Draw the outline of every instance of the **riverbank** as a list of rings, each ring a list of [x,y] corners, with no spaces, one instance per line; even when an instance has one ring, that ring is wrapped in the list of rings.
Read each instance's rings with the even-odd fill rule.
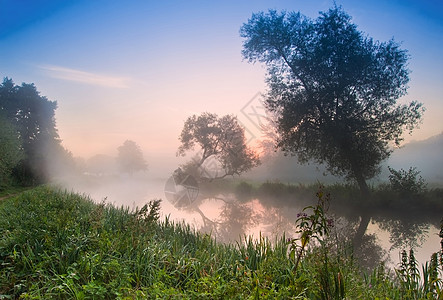
[[[423,286],[424,278],[411,277],[414,270],[407,269],[402,273],[394,274],[382,266],[375,266],[372,272],[366,273],[357,265],[348,249],[337,243],[332,236],[321,243],[311,243],[303,254],[299,267],[295,268],[295,258],[287,253],[294,240],[287,240],[284,236],[272,243],[265,238],[254,240],[246,236],[244,241],[235,245],[217,243],[210,235],[196,232],[185,224],[176,224],[167,219],[159,220],[159,201],[153,201],[137,210],[101,203],[97,204],[84,196],[48,187],[39,187],[7,199],[0,203],[0,264],[0,297],[104,299],[112,298],[127,299],[165,298],[234,299],[261,298],[276,299],[288,298],[315,299],[326,297],[346,297],[351,299],[400,298],[408,294],[422,295],[425,300],[428,292],[436,294],[441,287],[441,281],[435,281],[433,285]],[[408,286],[406,279],[416,280],[417,284]],[[437,261],[436,269],[441,278],[441,266]]]

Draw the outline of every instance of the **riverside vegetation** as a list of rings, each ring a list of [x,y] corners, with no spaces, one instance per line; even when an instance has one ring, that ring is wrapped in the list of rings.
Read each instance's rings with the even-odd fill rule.
[[[321,189],[317,194],[318,203],[303,210],[295,221],[299,229],[299,238],[280,237],[273,241],[262,237],[255,239],[248,237],[236,244],[222,244],[215,241],[211,236],[197,232],[188,225],[174,223],[167,218],[160,220],[160,200],[154,200],[139,209],[119,208],[103,203],[96,204],[88,197],[47,186],[42,186],[0,201],[0,299],[159,299],[401,299],[438,299],[443,297],[442,286],[442,253],[436,253],[420,272],[413,251],[403,252],[401,264],[393,271],[382,265],[377,266],[370,272],[363,271],[347,248],[330,233],[334,222],[327,215],[327,196]]]

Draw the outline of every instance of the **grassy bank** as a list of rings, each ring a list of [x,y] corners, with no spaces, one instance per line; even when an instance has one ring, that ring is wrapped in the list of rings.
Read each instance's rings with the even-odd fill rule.
[[[309,242],[301,256],[300,264],[296,267],[298,248],[292,254],[287,250],[297,245],[294,240],[281,239],[271,242],[265,239],[254,240],[246,238],[244,242],[236,245],[226,245],[215,242],[210,236],[197,233],[185,224],[175,224],[167,219],[158,220],[158,202],[154,201],[139,210],[132,211],[103,204],[95,204],[86,197],[48,187],[40,187],[0,202],[0,298],[49,299],[156,299],[332,299],[376,299],[416,299],[420,297],[432,299],[438,294],[441,286],[438,276],[441,266],[437,258],[425,280],[412,272],[413,258],[407,256],[404,273],[391,273],[382,266],[377,267],[372,274],[365,275],[351,258],[351,254],[331,238],[319,239],[317,243]]]
[[[20,193],[33,188],[34,187],[29,187],[13,186],[9,186],[9,187],[2,190],[0,190],[0,201],[12,196],[16,195]]]

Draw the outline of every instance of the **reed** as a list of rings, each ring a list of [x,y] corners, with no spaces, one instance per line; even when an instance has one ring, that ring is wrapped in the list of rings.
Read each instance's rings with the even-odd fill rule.
[[[307,215],[297,221],[300,230],[311,230],[310,239],[301,252],[291,252],[294,241],[284,235],[272,241],[261,236],[254,238],[246,236],[237,244],[224,244],[216,242],[210,235],[197,232],[187,224],[173,222],[169,218],[159,219],[160,200],[154,200],[139,209],[132,210],[126,207],[115,207],[104,202],[96,204],[88,197],[49,187],[39,187],[0,202],[0,299],[153,299],[157,298],[202,299],[371,299],[377,298],[402,299],[409,297],[440,297],[442,288],[440,259],[436,254],[420,273],[412,255],[406,255],[395,276],[383,266],[377,267],[372,274],[363,276],[362,271],[341,245],[328,234],[329,223],[324,207],[312,207],[304,211]],[[297,263],[295,257],[301,253]]]

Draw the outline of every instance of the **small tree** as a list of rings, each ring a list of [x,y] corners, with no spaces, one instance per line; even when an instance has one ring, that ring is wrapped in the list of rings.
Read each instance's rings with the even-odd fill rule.
[[[406,93],[409,74],[407,67],[408,55],[392,40],[385,42],[375,41],[359,31],[351,21],[351,17],[338,7],[334,7],[326,12],[321,12],[318,19],[312,20],[298,13],[273,12],[253,14],[252,18],[241,27],[241,35],[244,39],[243,56],[251,62],[259,61],[268,65],[268,80],[267,109],[276,116],[276,124],[278,132],[277,146],[287,153],[298,156],[299,160],[304,163],[310,160],[325,164],[332,174],[343,176],[358,183],[362,194],[362,206],[369,197],[369,190],[366,181],[380,172],[380,163],[391,154],[391,143],[399,145],[402,140],[402,134],[405,129],[411,131],[420,121],[423,111],[422,104],[415,102],[405,105],[397,105],[397,100]],[[360,226],[356,234],[355,245],[359,245],[370,219],[369,214],[362,214]]]
[[[408,171],[403,170],[405,169],[396,170],[388,166],[390,172],[389,179],[391,188],[402,197],[414,197],[426,191],[427,185],[425,181],[415,167],[410,167]]]
[[[126,140],[122,146],[118,147],[118,152],[117,161],[120,171],[132,174],[133,172],[147,170],[147,164],[143,157],[143,154],[139,147],[135,142],[130,140]]]
[[[259,160],[257,154],[246,145],[244,130],[238,122],[236,117],[229,115],[219,117],[215,114],[208,113],[204,113],[199,116],[193,115],[186,120],[179,139],[181,144],[176,155],[184,156],[187,151],[193,150],[196,144],[201,148],[201,152],[193,164],[197,168],[201,167],[208,159],[213,158],[220,166],[224,173],[211,179],[222,178],[229,176],[238,175],[251,169],[259,164]],[[208,179],[206,175],[201,177]]]

